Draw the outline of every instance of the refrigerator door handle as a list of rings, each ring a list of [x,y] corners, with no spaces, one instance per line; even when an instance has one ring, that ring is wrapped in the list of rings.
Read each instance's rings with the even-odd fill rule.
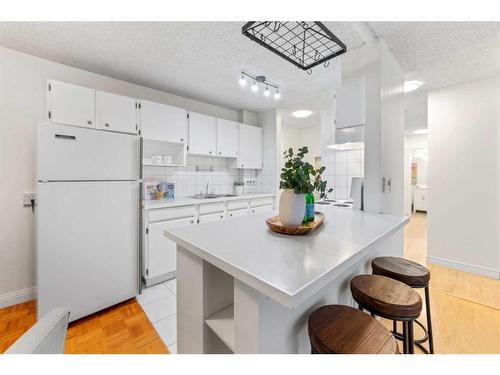
[[[57,134],[56,132],[55,137],[55,138],[69,140],[76,140],[76,137],[71,135],[61,134]]]

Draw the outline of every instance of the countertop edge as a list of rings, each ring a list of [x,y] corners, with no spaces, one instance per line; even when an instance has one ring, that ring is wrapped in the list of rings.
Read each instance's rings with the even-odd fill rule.
[[[349,257],[333,268],[326,271],[310,282],[294,292],[290,293],[270,284],[269,283],[250,274],[246,271],[218,257],[212,255],[201,248],[193,245],[183,239],[165,230],[164,235],[168,238],[189,251],[257,290],[261,293],[290,309],[294,308],[312,296],[319,290],[333,281],[343,273],[345,269],[365,256],[366,256],[369,249],[374,247],[377,243],[393,234],[409,222],[409,217],[405,216],[400,222],[365,245],[359,245],[360,249],[353,255]]]
[[[195,205],[211,203],[216,203],[237,200],[241,200],[257,198],[273,197],[277,195],[274,193],[256,193],[254,194],[250,194],[235,196],[215,198],[200,199],[192,198],[181,198],[176,201],[175,199],[171,201],[160,202],[152,203],[145,203],[150,201],[142,201],[142,208],[146,210],[151,210],[165,208],[184,206],[191,205]]]

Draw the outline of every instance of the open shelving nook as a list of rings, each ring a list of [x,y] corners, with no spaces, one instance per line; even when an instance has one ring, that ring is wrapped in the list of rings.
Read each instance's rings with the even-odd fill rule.
[[[234,353],[235,347],[235,334],[234,311],[234,304],[232,304],[227,307],[208,317],[205,321],[206,325],[215,333],[230,350]]]
[[[186,144],[183,142],[176,142],[155,140],[146,138],[143,138],[143,149],[142,156],[143,158],[142,162],[144,166],[176,167],[186,167]],[[162,161],[161,163],[155,163],[152,159],[153,155],[160,155],[162,159],[166,156],[171,156],[171,163],[166,163]]]

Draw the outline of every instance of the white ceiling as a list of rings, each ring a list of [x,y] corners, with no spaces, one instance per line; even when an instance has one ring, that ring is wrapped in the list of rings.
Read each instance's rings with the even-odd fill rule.
[[[328,69],[318,65],[311,76],[240,34],[244,22],[144,22],[70,23],[60,22],[16,23],[0,22],[0,45],[69,65],[179,95],[238,110],[262,111],[278,107],[291,110],[305,109],[306,103],[312,103],[324,96],[335,82],[334,63]],[[408,79],[422,80],[425,84],[415,95],[428,90],[484,77],[500,74],[500,23],[468,22],[371,22],[367,24],[376,35],[384,39],[404,70]],[[241,88],[237,83],[241,68],[255,74],[262,74],[282,87],[282,99],[278,102]],[[324,22],[351,50],[361,46],[363,41],[351,22]],[[318,117],[296,121],[288,115],[289,120],[299,127],[318,125]],[[413,111],[419,113],[421,106],[415,105]]]
[[[278,107],[293,108],[299,103],[321,95],[324,90],[330,89],[335,79],[333,63],[328,69],[321,66],[314,69],[311,76],[241,34],[241,29],[245,22],[180,22],[48,23],[2,23],[0,25],[0,45],[90,71],[179,95],[238,110],[262,111]],[[237,84],[241,68],[257,75],[264,75],[272,82],[281,86],[282,98],[278,104],[273,98],[264,98],[262,94],[253,94],[248,88],[244,89]],[[350,23],[327,23],[331,30],[351,48],[358,46],[363,42]]]
[[[429,90],[500,74],[500,22],[370,22],[369,25],[376,35],[383,38],[405,72],[407,80],[419,80],[424,82],[423,90]]]

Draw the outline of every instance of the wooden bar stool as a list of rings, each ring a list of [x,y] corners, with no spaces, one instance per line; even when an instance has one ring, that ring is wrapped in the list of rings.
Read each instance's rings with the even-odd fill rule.
[[[415,339],[415,344],[426,353],[434,354],[433,338],[429,290],[430,273],[427,268],[415,262],[397,257],[377,257],[372,262],[372,274],[385,276],[400,281],[413,288],[424,288],[425,292],[425,299],[427,323],[427,329],[418,320],[414,321],[424,330],[424,337],[420,339]],[[402,339],[401,334],[397,332],[397,326],[395,321],[393,327],[393,333],[397,339]],[[421,344],[428,341],[429,349],[426,348]]]
[[[327,305],[319,308],[310,315],[308,323],[308,329],[312,354],[399,354],[397,343],[393,335],[380,322],[366,314],[352,307],[340,305]]]
[[[358,303],[360,310],[365,309],[374,315],[389,319],[395,321],[399,321],[403,322],[403,353],[408,354],[414,354],[413,323],[420,315],[422,308],[422,301],[419,294],[410,287],[403,283],[393,279],[384,276],[374,275],[358,275],[351,280],[350,287],[353,298]]]

